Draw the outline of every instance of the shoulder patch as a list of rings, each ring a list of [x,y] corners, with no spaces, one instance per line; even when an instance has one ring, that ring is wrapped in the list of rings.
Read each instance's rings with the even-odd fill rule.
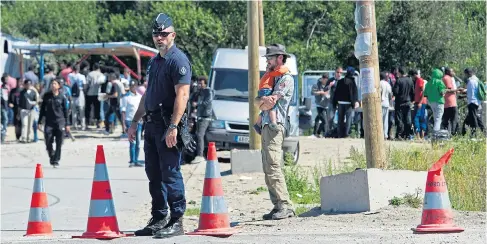
[[[179,73],[182,75],[186,75],[187,71],[187,70],[184,66],[180,68]]]

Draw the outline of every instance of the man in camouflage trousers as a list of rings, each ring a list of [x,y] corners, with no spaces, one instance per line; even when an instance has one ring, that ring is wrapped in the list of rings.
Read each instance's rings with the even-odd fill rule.
[[[291,56],[286,53],[284,45],[279,44],[273,44],[267,47],[265,58],[267,58],[267,69],[268,73],[263,76],[273,80],[273,90],[272,95],[256,98],[257,105],[263,111],[261,136],[262,142],[262,154],[263,170],[265,174],[265,181],[268,188],[271,200],[274,206],[271,212],[262,217],[266,220],[273,220],[289,218],[295,215],[289,195],[282,168],[282,146],[288,124],[286,121],[287,115],[287,110],[294,92],[294,80],[288,69],[284,66],[286,59]],[[270,123],[269,110],[274,109],[277,114],[277,127],[273,127],[269,126]]]

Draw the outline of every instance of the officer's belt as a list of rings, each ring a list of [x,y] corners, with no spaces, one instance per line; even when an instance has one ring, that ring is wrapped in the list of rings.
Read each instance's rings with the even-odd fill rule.
[[[144,121],[147,122],[162,122],[164,121],[160,110],[155,110],[157,111],[148,111],[144,116]]]

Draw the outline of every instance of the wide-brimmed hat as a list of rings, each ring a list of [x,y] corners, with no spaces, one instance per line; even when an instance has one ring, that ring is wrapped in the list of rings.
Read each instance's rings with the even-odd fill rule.
[[[271,56],[282,55],[289,57],[290,57],[290,53],[289,55],[285,50],[285,46],[281,44],[272,44],[268,46],[267,46],[266,50],[266,54],[262,57],[267,57]]]

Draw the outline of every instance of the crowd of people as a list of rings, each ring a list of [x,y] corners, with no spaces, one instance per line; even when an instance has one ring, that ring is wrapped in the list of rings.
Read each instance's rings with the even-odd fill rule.
[[[2,124],[2,144],[5,140],[8,125],[13,125],[15,129],[15,137],[18,143],[34,143],[38,141],[38,130],[41,119],[51,120],[55,114],[40,116],[45,94],[53,91],[52,82],[56,81],[62,96],[66,97],[65,103],[67,111],[66,125],[71,125],[70,129],[64,132],[61,138],[72,137],[71,129],[82,131],[90,130],[88,125],[106,135],[113,135],[115,126],[119,123],[122,127],[121,138],[125,138],[127,129],[138,107],[142,97],[148,85],[144,71],[140,81],[133,78],[126,67],[120,75],[119,68],[106,67],[96,63],[91,65],[85,61],[80,64],[75,65],[63,60],[59,65],[58,73],[51,65],[46,65],[44,78],[40,79],[34,65],[29,67],[27,72],[21,77],[14,78],[5,72],[2,77]],[[192,76],[192,85],[190,103],[188,107],[190,117],[189,124],[191,131],[199,142],[196,158],[192,163],[204,162],[203,152],[205,141],[204,137],[210,121],[211,113],[203,113],[201,107],[205,106],[211,110],[211,103],[213,91],[206,86],[207,78],[203,76]],[[139,152],[144,128],[142,120],[137,127],[137,136],[134,143],[130,143],[129,148],[130,155],[129,166],[143,166],[143,160],[139,160]],[[56,141],[56,137],[51,138],[57,131],[48,130],[45,136],[52,136],[47,139],[46,150],[54,155],[56,151],[51,149],[54,141],[61,151],[62,141]],[[211,97],[199,96],[206,90]],[[198,134],[198,124],[201,128]],[[200,104],[200,111],[196,111]],[[52,164],[59,164],[59,160]],[[43,127],[42,132],[46,133]]]
[[[445,67],[432,70],[430,82],[422,77],[419,70],[413,69],[407,71],[402,67],[393,67],[390,72],[384,71],[380,73],[380,94],[382,110],[383,134],[386,140],[402,140],[427,139],[438,134],[448,137],[459,134],[465,135],[468,127],[474,134],[477,129],[484,131],[481,110],[482,103],[485,99],[485,82],[480,81],[472,68],[466,68],[463,73],[464,79],[458,77],[453,68]],[[362,138],[364,137],[363,116],[361,108],[362,104],[362,96],[360,80],[360,73],[352,67],[348,67],[344,73],[342,67],[337,67],[332,75],[324,74],[312,88],[312,93],[315,97],[316,108],[317,112],[312,137],[325,137],[344,138],[349,137],[352,131],[352,125],[355,125],[356,132]],[[459,120],[459,112],[457,100],[466,98],[467,108],[467,114],[461,127]],[[391,131],[395,127],[394,135]]]
[[[144,78],[138,80],[131,77],[130,70],[125,68],[121,74],[119,68],[102,66],[98,62],[91,65],[85,61],[80,64],[73,65],[64,60],[59,63],[58,73],[51,64],[45,67],[45,75],[40,80],[35,66],[31,65],[22,77],[14,78],[6,73],[2,75],[2,144],[6,137],[6,129],[9,124],[15,126],[15,137],[19,143],[34,143],[38,141],[38,128],[44,133],[46,148],[51,158],[61,149],[63,137],[73,137],[69,126],[76,130],[84,131],[88,129],[88,125],[95,126],[107,135],[112,134],[118,120],[122,127],[124,136],[127,127],[125,122],[131,120],[142,95],[145,91],[147,85]],[[137,160],[139,148],[141,129],[136,143],[130,143],[130,166],[144,166]],[[63,134],[49,128],[53,126],[62,128]],[[66,114],[55,112],[58,108],[66,109]],[[59,157],[50,164],[59,165]],[[52,144],[55,140],[57,149],[52,151]],[[50,127],[40,128],[45,118],[45,125]]]

